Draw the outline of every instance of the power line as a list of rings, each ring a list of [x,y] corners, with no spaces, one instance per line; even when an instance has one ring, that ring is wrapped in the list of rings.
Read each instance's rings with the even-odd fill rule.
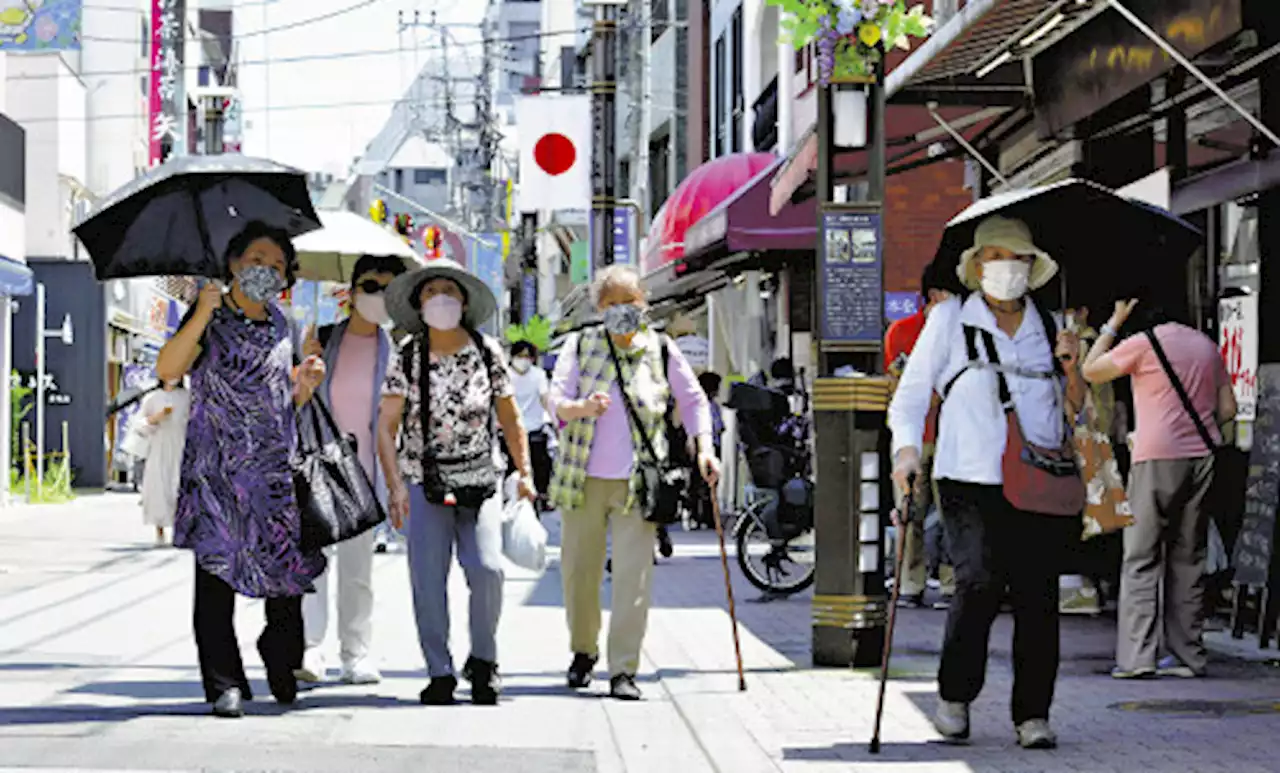
[[[307,26],[341,16],[381,2],[383,0],[362,0],[355,4],[323,14],[270,28],[266,28],[233,36],[238,39],[267,35]],[[150,12],[146,9],[109,6],[85,5],[89,9],[126,12],[130,11],[144,16]],[[131,38],[86,36],[82,35],[79,40],[86,40],[104,42],[138,43],[139,40]],[[249,6],[258,7],[275,4],[272,0],[266,0],[262,2],[238,4],[234,8]]]
[[[369,49],[323,54],[300,55],[292,57],[273,57],[269,59],[243,60],[235,64],[237,68],[316,61],[331,61],[378,56],[402,55],[406,49],[398,48]],[[454,42],[452,48],[469,48],[494,43],[506,43],[579,34],[590,31],[590,27],[584,27],[528,34],[487,38],[472,42]],[[98,77],[149,74],[151,70],[150,66],[113,70],[104,70],[76,73],[82,79]],[[7,81],[53,80],[66,75],[55,74],[9,75]],[[426,52],[445,50],[442,45],[418,47],[417,51]],[[184,69],[197,70],[202,66],[197,63],[188,63]],[[127,41],[138,45],[140,40]]]
[[[399,98],[391,100],[337,101],[333,102],[292,105],[268,106],[257,108],[241,108],[241,114],[248,114],[346,109],[360,107],[394,106],[400,104],[419,105],[443,108],[444,100],[424,101],[413,99]],[[129,113],[107,114],[90,117],[62,117],[16,118],[11,110],[8,115],[21,126],[34,123],[87,122],[105,120],[143,120],[147,115],[143,110]]]

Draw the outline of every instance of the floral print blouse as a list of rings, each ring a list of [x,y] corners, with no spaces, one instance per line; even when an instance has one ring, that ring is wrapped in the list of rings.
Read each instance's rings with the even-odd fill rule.
[[[452,460],[473,459],[485,453],[492,455],[496,470],[504,471],[506,467],[494,431],[493,407],[495,399],[514,396],[514,387],[501,346],[492,338],[482,335],[481,340],[490,352],[491,368],[486,369],[484,357],[473,341],[449,356],[430,355],[429,386],[430,413],[429,417],[430,457],[444,468]],[[428,448],[422,432],[421,354],[426,347],[425,339],[415,336],[403,344],[398,354],[390,358],[382,395],[406,398],[406,408],[401,430],[400,471],[408,485],[421,485],[424,479],[423,463]],[[455,485],[468,485],[469,481],[451,480]],[[411,352],[413,362],[405,362]]]

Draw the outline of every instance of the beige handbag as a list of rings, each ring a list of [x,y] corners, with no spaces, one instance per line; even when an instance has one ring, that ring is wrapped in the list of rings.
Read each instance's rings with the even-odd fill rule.
[[[1134,522],[1110,438],[1106,432],[1098,431],[1092,393],[1088,393],[1082,419],[1075,427],[1074,438],[1077,460],[1086,488],[1086,503],[1083,513],[1082,539],[1086,540],[1123,529]]]

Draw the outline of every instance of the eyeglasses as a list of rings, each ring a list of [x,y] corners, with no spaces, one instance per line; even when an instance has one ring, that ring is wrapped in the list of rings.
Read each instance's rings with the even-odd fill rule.
[[[375,279],[368,279],[358,283],[357,288],[365,294],[378,294],[386,291],[386,285]]]

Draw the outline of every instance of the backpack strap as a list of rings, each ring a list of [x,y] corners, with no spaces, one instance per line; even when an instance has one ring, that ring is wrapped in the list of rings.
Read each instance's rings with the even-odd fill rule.
[[[1171,383],[1182,404],[1185,411],[1192,420],[1198,432],[1208,451],[1212,454],[1219,446],[1213,441],[1212,436],[1195,407],[1181,380],[1177,375],[1172,366],[1163,347],[1153,329],[1148,329],[1145,333],[1168,379]]]
[[[951,390],[960,377],[979,362],[977,343],[978,328],[968,325],[964,325],[963,330],[968,358],[968,364],[958,372],[945,384],[941,396],[944,402],[947,398]]]

